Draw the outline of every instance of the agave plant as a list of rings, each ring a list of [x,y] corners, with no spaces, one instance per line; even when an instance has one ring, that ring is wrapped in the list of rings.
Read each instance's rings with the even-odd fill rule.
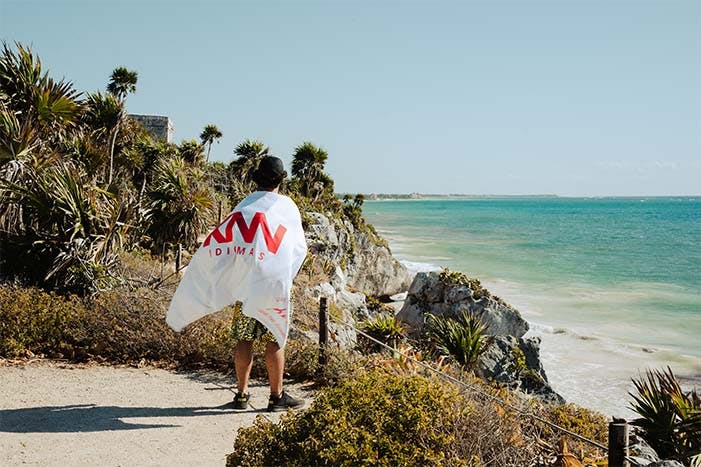
[[[394,347],[405,337],[405,330],[401,323],[392,315],[383,315],[381,314],[373,319],[366,321],[362,326],[365,331],[373,337]]]
[[[479,357],[485,350],[486,328],[479,318],[464,310],[462,313],[456,316],[439,316],[427,313],[426,320],[428,336],[440,352],[451,356],[464,368],[469,369],[473,367]]]
[[[645,376],[633,381],[637,393],[629,393],[633,399],[631,406],[632,410],[639,414],[640,418],[635,419],[632,423],[642,429],[641,435],[661,457],[675,459],[687,464],[691,462],[692,458],[701,454],[701,399],[696,391],[684,392],[669,366],[666,371],[654,370],[647,370]]]

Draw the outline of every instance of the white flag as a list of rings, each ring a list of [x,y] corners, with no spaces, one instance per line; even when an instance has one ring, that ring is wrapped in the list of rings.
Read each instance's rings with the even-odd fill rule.
[[[286,343],[290,319],[290,294],[292,283],[306,256],[307,248],[298,208],[290,198],[272,192],[258,191],[245,198],[222,223],[211,232],[191,260],[170,304],[166,320],[174,330],[179,331],[192,322],[239,300],[243,303],[242,313],[261,322],[273,335],[282,348]]]

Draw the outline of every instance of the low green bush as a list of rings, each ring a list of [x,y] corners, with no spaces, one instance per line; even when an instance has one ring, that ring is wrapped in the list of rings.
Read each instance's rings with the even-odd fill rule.
[[[66,353],[71,354],[79,344],[76,329],[89,313],[81,299],[75,296],[66,297],[34,288],[27,288],[16,286],[0,286],[0,357],[14,358],[42,354],[61,358]]]
[[[456,429],[472,409],[457,391],[420,376],[403,377],[377,371],[360,374],[336,386],[321,390],[310,408],[305,411],[288,415],[280,424],[270,424],[259,420],[253,427],[240,429],[233,452],[227,459],[227,466],[284,465],[293,466],[332,465],[470,465],[468,460],[460,458],[453,448],[457,441]]]
[[[323,367],[319,368],[319,353],[318,344],[310,340],[300,339],[290,339],[286,345],[285,358],[286,375],[296,380],[308,381],[313,380],[317,387],[327,386],[336,383],[341,380],[352,377],[358,369],[364,367],[366,363],[362,355],[352,351],[347,351],[331,345],[326,349],[327,362]]]

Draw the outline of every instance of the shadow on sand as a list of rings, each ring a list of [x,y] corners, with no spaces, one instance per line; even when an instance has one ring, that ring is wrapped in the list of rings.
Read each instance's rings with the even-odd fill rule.
[[[180,425],[159,423],[142,423],[126,422],[120,419],[207,416],[228,414],[238,412],[231,409],[231,402],[220,406],[210,407],[179,407],[175,408],[100,406],[93,404],[37,407],[0,410],[0,432],[28,433],[91,432],[102,431],[176,427]]]

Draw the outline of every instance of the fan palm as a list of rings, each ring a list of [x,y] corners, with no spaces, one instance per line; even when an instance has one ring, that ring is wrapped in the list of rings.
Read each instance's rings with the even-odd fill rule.
[[[213,204],[203,180],[204,176],[200,170],[190,168],[181,157],[174,157],[159,161],[154,168],[153,187],[148,193],[149,199],[148,213],[146,217],[150,224],[148,230],[157,250],[161,250],[166,243],[182,243],[188,246],[196,245],[199,234],[207,228],[207,215]]]
[[[119,222],[119,205],[112,195],[87,182],[86,174],[74,163],[61,160],[42,164],[32,164],[16,161],[11,164],[13,177],[7,169],[6,176],[0,179],[0,218],[3,222],[3,235],[0,239],[6,248],[14,252],[15,260],[21,257],[24,261],[11,261],[18,271],[30,265],[32,275],[38,279],[50,280],[56,285],[73,285],[72,289],[78,291],[94,289],[94,284],[82,284],[72,276],[78,266],[84,269],[109,263],[113,258],[111,253],[116,242],[126,230],[126,226]],[[36,261],[25,260],[33,257]]]
[[[269,148],[260,141],[256,140],[246,139],[236,147],[234,151],[237,157],[229,165],[229,178],[231,182],[230,189],[230,196],[233,206],[235,204],[254,189],[253,178],[253,174],[260,162],[264,157],[269,155]]]
[[[136,71],[130,70],[124,67],[116,67],[111,74],[110,80],[107,86],[107,91],[114,95],[118,100],[123,101],[129,93],[132,93],[136,91],[136,86],[138,79],[138,75]]]
[[[29,48],[17,43],[14,52],[7,43],[3,43],[2,53],[0,57],[0,165],[10,160],[27,156],[30,152],[40,152],[56,146],[70,133],[76,130],[79,115],[83,107],[79,101],[80,93],[74,90],[70,82],[54,81],[42,68],[41,60]]]
[[[181,142],[180,146],[178,148],[178,152],[181,158],[190,164],[195,165],[201,165],[204,158],[203,147],[201,144],[194,140],[186,140]]]

